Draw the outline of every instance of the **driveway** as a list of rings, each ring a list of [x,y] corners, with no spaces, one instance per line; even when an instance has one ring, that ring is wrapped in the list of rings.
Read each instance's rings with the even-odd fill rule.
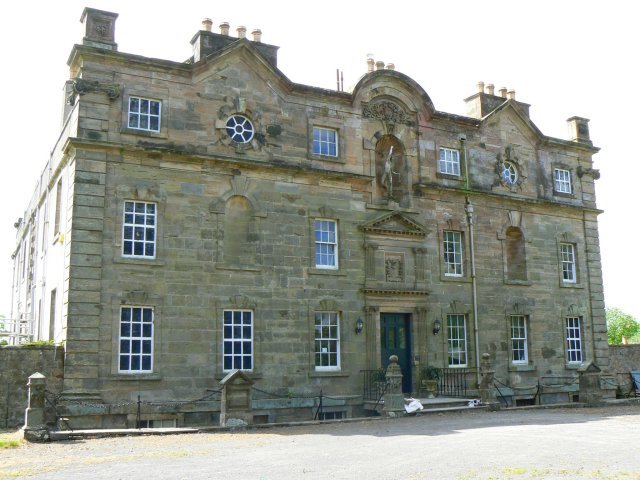
[[[231,432],[107,438],[42,444],[26,444],[18,448],[0,451],[0,478],[59,479],[245,479],[277,480],[288,479],[540,479],[640,479],[640,406],[598,408],[507,410],[498,412],[472,411],[401,418]]]

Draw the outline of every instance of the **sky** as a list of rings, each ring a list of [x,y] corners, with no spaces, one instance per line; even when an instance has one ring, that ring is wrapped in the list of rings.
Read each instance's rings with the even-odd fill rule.
[[[467,1],[348,1],[298,2],[248,0],[238,3],[184,0],[180,3],[139,0],[35,0],[28,2],[10,2],[1,7],[0,40],[3,62],[0,86],[4,94],[0,130],[4,173],[0,178],[0,225],[7,234],[0,236],[0,314],[11,315],[12,254],[16,245],[14,222],[22,216],[59,133],[64,84],[69,76],[66,61],[74,43],[82,43],[83,31],[80,17],[85,6],[119,13],[115,32],[119,51],[181,62],[192,56],[190,41],[206,16],[213,20],[213,32],[222,21],[230,22],[232,35],[238,26],[263,30],[262,42],[280,46],[277,66],[294,82],[330,89],[336,88],[336,68],[342,70],[347,91],[366,71],[366,56],[396,65],[397,70],[410,76],[427,91],[437,110],[466,115],[463,99],[475,93],[477,81],[516,90],[517,100],[530,104],[531,119],[545,135],[568,139],[566,120],[574,115],[589,118],[591,139],[602,150],[593,158],[602,175],[596,186],[598,205],[603,211],[599,223],[606,306],[622,309],[640,319],[640,298],[633,279],[640,270],[640,248],[634,248],[640,230],[629,211],[640,169],[634,143],[637,133],[633,119],[640,107],[637,91],[640,81],[637,50],[640,46],[640,34],[633,2],[577,0]]]

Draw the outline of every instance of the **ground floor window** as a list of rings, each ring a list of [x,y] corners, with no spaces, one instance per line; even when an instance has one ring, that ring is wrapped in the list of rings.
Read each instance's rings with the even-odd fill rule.
[[[234,369],[245,370],[253,370],[253,312],[248,310],[225,310],[223,313],[223,367],[224,371],[229,371]]]
[[[316,370],[340,370],[340,354],[339,349],[340,345],[339,336],[339,316],[337,312],[316,312],[315,317],[315,366]]]
[[[153,309],[149,307],[126,306],[128,307],[121,307],[121,311],[119,335],[119,372],[131,373],[146,372],[152,372],[153,336]]]
[[[461,367],[467,365],[467,353],[466,330],[466,320],[464,314],[448,314],[447,319],[448,347],[448,364],[452,367]]]
[[[513,364],[524,364],[528,362],[527,336],[526,319],[525,315],[513,315],[510,317],[511,323],[511,353],[512,351],[511,359]]]
[[[582,363],[583,359],[582,351],[581,332],[581,318],[576,316],[574,316],[565,318],[566,333],[566,345],[567,363]]]

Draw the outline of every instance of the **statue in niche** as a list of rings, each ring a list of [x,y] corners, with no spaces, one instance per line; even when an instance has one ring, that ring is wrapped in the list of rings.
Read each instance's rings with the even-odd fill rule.
[[[393,145],[391,145],[384,165],[384,169],[383,174],[381,179],[381,183],[386,187],[387,193],[388,198],[391,198],[393,194],[393,175],[399,175],[399,173],[393,170],[393,159],[392,155],[393,151]]]

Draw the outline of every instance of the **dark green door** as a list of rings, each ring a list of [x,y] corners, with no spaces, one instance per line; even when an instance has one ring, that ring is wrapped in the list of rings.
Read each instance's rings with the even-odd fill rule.
[[[385,369],[389,363],[389,356],[394,355],[398,356],[400,366],[403,374],[403,393],[412,393],[411,349],[409,321],[409,315],[398,313],[381,313],[381,347],[382,365]]]

